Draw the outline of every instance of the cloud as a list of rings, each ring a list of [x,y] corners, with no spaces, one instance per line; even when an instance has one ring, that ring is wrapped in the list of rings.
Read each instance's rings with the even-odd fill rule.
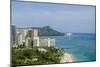
[[[82,33],[86,32],[91,33],[91,32],[95,32],[95,11],[94,7],[88,6],[82,6],[66,5],[68,6],[63,5],[59,6],[61,5],[55,6],[56,5],[50,6],[50,4],[42,5],[40,9],[39,4],[38,5],[38,7],[34,7],[37,6],[37,4],[33,5],[35,6],[31,5],[28,5],[24,7],[22,7],[20,6],[24,6],[22,5],[17,6],[18,7],[19,7],[21,8],[16,8],[16,6],[17,5],[19,4],[14,4],[12,11],[12,22],[16,24],[16,25],[20,27],[25,26],[44,26],[49,25],[55,29],[58,29],[56,30],[67,32],[67,31],[72,32],[82,32]],[[74,7],[69,7],[69,6],[73,6]],[[50,9],[48,8],[46,7],[50,7]]]

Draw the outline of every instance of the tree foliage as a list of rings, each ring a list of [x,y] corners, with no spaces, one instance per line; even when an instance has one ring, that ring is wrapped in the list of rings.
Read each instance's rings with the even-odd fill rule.
[[[41,47],[46,50],[48,50],[46,52],[42,51],[39,51],[38,48],[34,47],[35,48],[13,48],[12,51],[12,64],[15,65],[32,65],[36,64],[34,65],[39,64],[47,64],[60,63],[61,57],[63,54],[63,50],[61,49],[56,48],[52,47],[43,47],[45,48]]]

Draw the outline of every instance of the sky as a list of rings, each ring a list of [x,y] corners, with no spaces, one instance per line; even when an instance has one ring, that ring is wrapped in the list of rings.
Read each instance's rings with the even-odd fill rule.
[[[66,32],[81,33],[95,33],[95,6],[91,5],[93,6],[80,5],[64,4],[59,4],[47,3],[31,2],[26,2],[12,1],[12,10],[11,8],[12,14],[11,12],[12,20],[12,24],[14,24],[18,27],[38,27],[49,26],[54,29],[60,32]]]

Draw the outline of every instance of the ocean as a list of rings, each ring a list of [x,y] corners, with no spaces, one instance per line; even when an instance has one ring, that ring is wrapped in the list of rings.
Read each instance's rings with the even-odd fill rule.
[[[92,61],[96,61],[96,34],[85,34],[81,33],[83,34],[73,34],[70,36],[70,40],[68,36],[53,36],[50,38],[54,38],[56,41],[56,47],[63,48],[65,52],[72,54],[74,61],[75,62],[79,62]]]

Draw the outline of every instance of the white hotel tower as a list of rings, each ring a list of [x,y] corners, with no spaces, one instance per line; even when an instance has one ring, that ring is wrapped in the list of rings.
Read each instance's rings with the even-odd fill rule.
[[[23,42],[25,42],[25,46],[28,48],[37,47],[42,47],[47,46],[48,47],[55,46],[55,39],[47,38],[46,37],[42,38],[38,36],[38,29],[17,29],[21,31],[17,31],[17,39],[16,43],[17,41],[16,46],[23,44]],[[30,32],[29,33],[29,31],[30,31]]]
[[[25,29],[20,31],[23,31],[23,33],[21,32],[17,32],[17,41],[18,45],[23,44],[21,43],[25,42],[25,45],[28,49],[28,47],[32,47],[36,46],[39,47],[39,45],[40,47],[39,42],[38,29]],[[29,34],[29,31],[31,31],[31,34]],[[25,37],[22,37],[22,33],[23,35]]]
[[[34,29],[33,34],[33,40],[34,46],[40,47],[38,46],[40,46],[40,43],[38,33],[38,29]],[[37,45],[35,45],[35,44],[36,44]]]

